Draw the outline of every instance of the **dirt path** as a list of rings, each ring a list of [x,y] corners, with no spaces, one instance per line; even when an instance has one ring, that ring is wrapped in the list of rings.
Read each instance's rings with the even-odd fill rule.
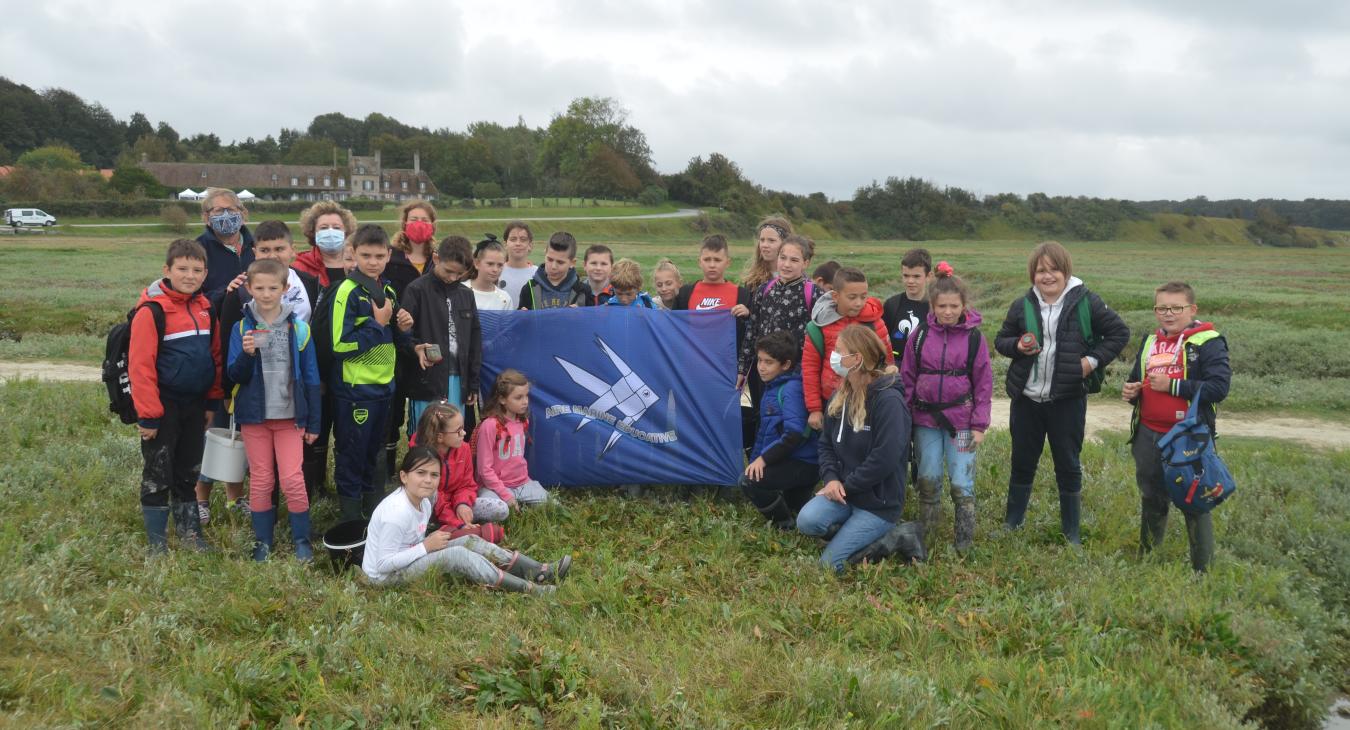
[[[1350,448],[1350,425],[1309,418],[1277,417],[1258,418],[1245,414],[1225,413],[1220,422],[1220,433],[1224,435],[1270,438],[1293,441],[1319,447],[1336,448]],[[101,369],[95,366],[41,361],[23,362],[0,361],[0,382],[12,379],[33,378],[46,381],[66,381],[97,382],[101,380]],[[1088,406],[1086,427],[1089,438],[1099,439],[1102,432],[1128,431],[1132,408],[1119,400],[1093,400]],[[997,398],[993,403],[992,422],[994,430],[1007,428],[1009,401]]]

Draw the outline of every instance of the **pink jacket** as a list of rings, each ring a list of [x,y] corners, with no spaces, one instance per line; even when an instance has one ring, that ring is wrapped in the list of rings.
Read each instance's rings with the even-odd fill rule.
[[[476,462],[475,471],[478,483],[494,492],[505,501],[513,497],[507,489],[520,486],[530,480],[527,463],[524,454],[526,442],[527,421],[507,420],[504,425],[497,417],[490,417],[481,422],[475,430],[472,438]]]

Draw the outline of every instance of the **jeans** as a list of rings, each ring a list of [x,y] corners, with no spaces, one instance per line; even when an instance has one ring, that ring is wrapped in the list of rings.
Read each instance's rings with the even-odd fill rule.
[[[957,448],[956,439],[942,429],[919,426],[914,426],[913,437],[918,455],[918,480],[935,486],[939,495],[942,483],[944,462],[954,498],[974,498],[974,472],[976,460],[976,452],[974,448],[964,451]]]
[[[417,431],[420,419],[425,410],[435,401],[409,399],[408,404],[407,436],[410,440]],[[444,400],[462,413],[466,411],[460,398],[462,389],[460,375],[450,375],[448,381],[448,395]],[[466,424],[466,433],[468,429]]]
[[[840,526],[838,531],[826,546],[821,556],[821,562],[841,573],[847,559],[890,531],[896,524],[866,510],[839,503],[818,495],[807,502],[799,513],[797,521],[798,530],[808,536],[824,537],[835,524]]]
[[[1061,494],[1075,494],[1080,492],[1082,479],[1080,457],[1085,431],[1086,401],[1084,397],[1041,403],[1020,395],[1010,403],[1010,429],[1012,441],[1012,460],[1009,486],[1030,488],[1034,481],[1040,457],[1047,439],[1051,449],[1058,489]]]

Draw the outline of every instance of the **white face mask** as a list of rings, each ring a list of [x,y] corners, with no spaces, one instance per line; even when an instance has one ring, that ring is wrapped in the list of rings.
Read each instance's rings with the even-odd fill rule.
[[[843,357],[836,351],[831,351],[829,360],[830,366],[833,371],[842,378],[848,375],[852,368],[845,367],[842,363]]]

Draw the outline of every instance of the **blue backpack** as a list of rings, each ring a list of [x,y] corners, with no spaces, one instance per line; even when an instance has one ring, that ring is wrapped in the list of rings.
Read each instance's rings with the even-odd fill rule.
[[[1165,482],[1172,501],[1181,511],[1196,515],[1206,513],[1225,500],[1235,491],[1236,485],[1230,472],[1217,453],[1209,427],[1199,415],[1200,392],[1192,398],[1185,418],[1180,421],[1159,440],[1158,445],[1161,452]]]

